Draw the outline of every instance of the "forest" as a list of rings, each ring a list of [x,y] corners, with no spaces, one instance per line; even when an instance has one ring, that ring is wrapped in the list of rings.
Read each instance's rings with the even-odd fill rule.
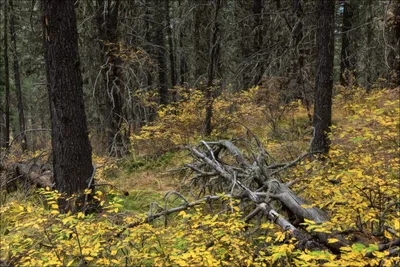
[[[0,0],[0,266],[274,266],[400,266],[400,0],[4,0]]]

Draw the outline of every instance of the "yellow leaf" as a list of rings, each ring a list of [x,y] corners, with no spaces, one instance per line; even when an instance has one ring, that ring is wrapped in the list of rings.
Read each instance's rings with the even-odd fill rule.
[[[59,207],[57,204],[53,204],[52,203],[51,208],[56,209],[60,208]]]
[[[307,262],[313,259],[313,256],[307,254],[303,254],[298,257],[298,258],[302,260]]]
[[[400,229],[400,221],[399,220],[395,220],[394,223],[394,230],[399,231]]]
[[[59,211],[57,210],[52,210],[50,213],[54,215],[60,214],[59,213]]]
[[[93,257],[88,256],[84,258],[87,260],[90,261],[94,260],[93,259]]]
[[[277,236],[275,240],[276,243],[276,241],[280,242],[284,240],[285,238],[285,232],[279,232],[274,234]]]
[[[68,262],[66,266],[69,267],[67,266],[71,266],[74,261],[73,258],[72,260]]]
[[[339,242],[339,240],[335,238],[328,238],[328,243],[334,243]]]
[[[179,259],[174,262],[176,263],[180,266],[189,266],[187,262],[183,260]]]
[[[393,238],[391,234],[387,231],[385,229],[384,234],[384,235],[387,239],[391,240]]]
[[[77,214],[77,218],[84,218],[85,217],[84,213],[80,212]]]

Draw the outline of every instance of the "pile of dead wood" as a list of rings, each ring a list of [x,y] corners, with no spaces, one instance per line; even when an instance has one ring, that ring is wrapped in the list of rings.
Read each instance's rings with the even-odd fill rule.
[[[18,187],[29,188],[33,186],[40,188],[53,187],[53,174],[51,168],[48,164],[42,164],[30,162],[25,163],[23,162],[19,162],[17,163],[10,163],[1,165],[0,169],[1,175],[0,183],[1,189],[10,192],[17,190]]]
[[[144,223],[148,223],[159,217],[163,217],[196,206],[222,199],[221,192],[226,196],[240,200],[239,206],[245,215],[245,220],[249,222],[257,218],[258,222],[263,218],[267,219],[279,226],[282,230],[286,231],[298,240],[297,248],[303,250],[307,249],[314,250],[329,250],[333,253],[340,254],[342,247],[352,245],[352,242],[346,239],[346,233],[310,233],[301,224],[306,219],[311,220],[319,224],[330,221],[327,213],[320,209],[312,206],[290,189],[295,181],[284,184],[280,178],[282,172],[302,161],[307,156],[313,157],[314,153],[305,153],[291,162],[277,163],[271,155],[265,150],[256,136],[254,136],[253,145],[241,146],[247,151],[242,154],[243,149],[239,149],[238,143],[244,140],[221,140],[213,142],[201,141],[199,145],[187,147],[193,160],[190,164],[185,164],[188,174],[185,179],[185,184],[192,189],[192,196],[196,193],[196,200],[189,202],[182,192],[171,192],[164,198],[174,195],[183,200],[185,204],[164,210],[161,205],[144,220],[128,224],[127,229]],[[378,249],[382,251],[390,248],[390,254],[399,254],[400,238],[389,243],[380,245]],[[338,240],[333,243],[327,240],[332,239]]]

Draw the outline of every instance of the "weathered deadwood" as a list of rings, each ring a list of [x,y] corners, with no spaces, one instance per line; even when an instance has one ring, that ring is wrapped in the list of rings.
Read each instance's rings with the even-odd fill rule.
[[[47,187],[52,188],[53,184],[53,175],[51,171],[47,168],[42,167],[37,164],[33,163],[14,163],[16,164],[11,164],[4,167],[6,173],[5,177],[1,182],[1,188],[5,188],[9,191],[12,191],[12,188],[15,188],[15,183],[20,180],[27,181],[31,184],[41,188],[45,188]]]
[[[268,196],[273,199],[278,200],[288,209],[294,213],[297,217],[297,218],[301,223],[305,219],[312,220],[318,223],[322,223],[330,220],[327,214],[318,208],[314,207],[310,207],[304,200],[299,197],[291,190],[284,184],[276,180],[270,180],[268,186]]]
[[[225,188],[225,193],[235,194],[240,196],[241,200],[245,199],[252,202],[256,205],[256,209],[246,217],[246,222],[262,211],[266,217],[298,239],[302,248],[308,248],[311,246],[306,242],[311,242],[310,235],[300,231],[290,222],[282,216],[278,214],[271,205],[272,200],[280,202],[287,212],[295,218],[295,222],[299,223],[307,219],[320,224],[329,221],[329,216],[319,208],[311,206],[304,200],[299,197],[286,185],[278,180],[275,175],[295,165],[307,156],[310,153],[305,153],[294,160],[290,162],[281,164],[274,162],[271,167],[263,165],[266,161],[260,162],[256,160],[251,165],[238,147],[228,140],[221,140],[216,142],[208,142],[202,141],[200,146],[196,147],[187,147],[194,159],[193,163],[186,165],[192,171],[197,174],[193,177],[202,177],[209,187],[210,185],[207,181],[216,177],[220,177],[224,184],[214,186],[217,188]],[[347,245],[347,242],[336,236],[329,234],[321,233],[317,233],[313,235],[318,241],[314,240],[311,247],[317,248],[326,247],[335,253],[340,253],[340,248]],[[235,159],[236,165],[225,163],[220,152],[221,150],[225,150],[229,155]],[[335,243],[329,243],[328,238],[337,238],[339,241]],[[263,155],[254,157],[260,159]],[[256,181],[256,185],[250,181]],[[219,153],[214,153],[217,149]],[[265,173],[266,169],[270,173]],[[227,188],[225,184],[229,185]]]

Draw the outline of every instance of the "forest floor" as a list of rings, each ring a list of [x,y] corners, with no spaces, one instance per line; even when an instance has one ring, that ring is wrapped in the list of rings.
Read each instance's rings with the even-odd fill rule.
[[[93,265],[117,266],[134,264],[168,266],[206,265],[211,266],[228,265],[234,261],[239,266],[268,266],[278,260],[282,266],[289,264],[296,266],[376,266],[380,265],[391,266],[399,262],[399,256],[393,256],[389,250],[379,250],[377,244],[398,240],[400,231],[399,212],[400,132],[400,89],[378,90],[367,94],[361,89],[346,90],[338,88],[334,100],[333,110],[332,147],[327,161],[312,161],[306,158],[280,176],[283,182],[298,181],[291,188],[315,207],[323,209],[330,217],[330,222],[318,226],[306,220],[303,230],[321,232],[349,232],[348,240],[359,242],[345,248],[339,256],[326,251],[318,252],[296,250],[294,241],[270,223],[259,219],[260,227],[250,226],[253,235],[245,231],[250,227],[240,220],[242,212],[225,215],[220,213],[214,215],[196,208],[193,213],[181,211],[178,216],[167,219],[160,219],[164,226],[142,224],[128,232],[123,226],[147,217],[150,208],[154,209],[154,203],[158,203],[156,210],[162,209],[165,193],[173,191],[188,194],[183,181],[187,174],[184,170],[184,164],[193,161],[185,147],[186,143],[195,144],[204,139],[211,140],[245,138],[253,134],[257,135],[263,146],[278,162],[290,162],[308,150],[312,135],[312,126],[309,120],[310,111],[298,100],[282,106],[278,99],[260,99],[261,92],[257,89],[233,96],[221,96],[215,103],[215,130],[210,138],[203,138],[201,121],[203,114],[199,108],[198,96],[194,94],[173,109],[181,112],[169,112],[168,107],[160,111],[158,121],[131,139],[133,146],[131,155],[118,160],[97,156],[93,156],[97,169],[95,178],[100,190],[96,195],[104,206],[104,215],[63,215],[58,213],[55,200],[58,196],[50,191],[41,191],[48,205],[32,191],[19,190],[2,198],[0,238],[9,245],[1,247],[0,259],[13,264],[51,266],[78,266],[83,260]],[[120,231],[125,234],[119,238],[110,237]],[[193,200],[193,196],[185,195],[186,199]],[[34,234],[27,229],[38,229]],[[234,112],[228,103],[234,103]],[[374,252],[374,258],[365,255]],[[16,156],[10,160],[22,160]],[[234,123],[245,122],[245,126]]]

